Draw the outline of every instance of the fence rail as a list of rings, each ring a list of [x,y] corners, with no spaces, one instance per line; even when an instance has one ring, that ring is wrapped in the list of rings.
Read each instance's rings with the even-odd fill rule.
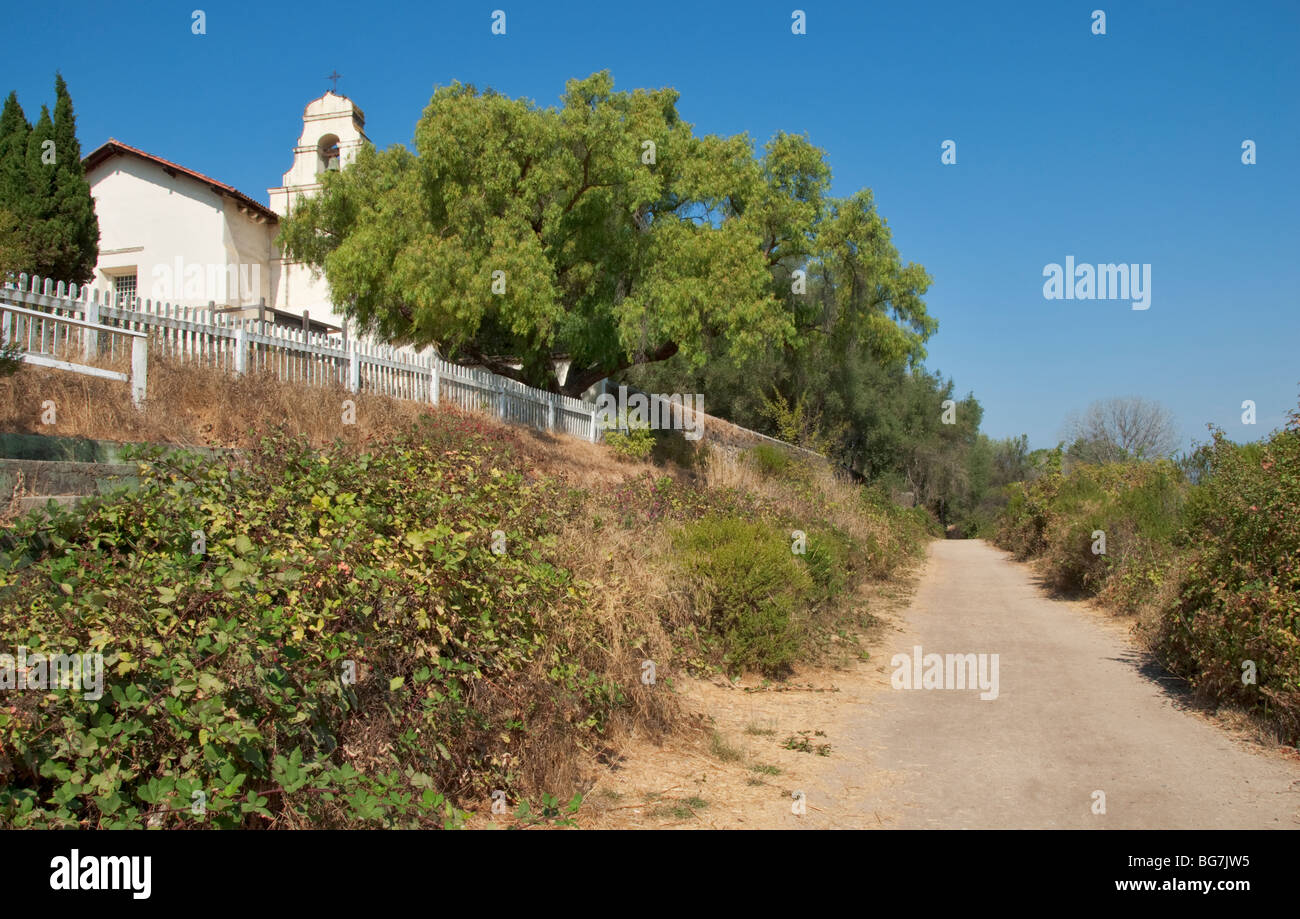
[[[445,361],[432,348],[425,354],[274,324],[264,320],[234,317],[211,308],[178,306],[141,299],[126,300],[111,296],[100,297],[100,291],[20,275],[17,284],[0,288],[4,316],[22,317],[18,321],[2,320],[24,334],[14,336],[25,346],[27,362],[133,382],[133,395],[142,400],[146,370],[140,353],[147,343],[166,356],[240,374],[254,370],[268,372],[285,381],[312,384],[340,384],[351,390],[433,403],[446,402],[468,410],[489,412],[507,421],[596,441],[601,436],[593,403],[537,389],[481,369],[468,368]],[[81,352],[87,361],[97,357],[111,362],[124,356],[127,341],[131,342],[133,367],[139,366],[138,377],[53,359],[56,349],[65,349],[78,333],[84,340]]]
[[[284,381],[318,385],[339,384],[354,392],[367,392],[409,400],[452,404],[467,410],[487,412],[509,422],[597,441],[601,436],[596,404],[541,390],[487,371],[446,362],[433,348],[424,354],[275,324],[265,320],[235,317],[214,307],[188,307],[112,295],[22,274],[0,287],[0,319],[4,341],[21,340],[27,362],[130,382],[137,406],[145,397],[148,346],[167,357],[239,374],[254,371],[269,372]],[[697,411],[689,411],[702,428],[705,422],[720,445],[765,442],[822,459],[819,455]],[[130,375],[89,365],[91,360],[112,363],[126,360],[129,345]],[[668,409],[672,417],[685,422],[682,405]],[[81,354],[81,365],[58,358],[70,353]],[[649,396],[658,410],[661,397]]]
[[[130,383],[132,398],[137,407],[142,406],[147,390],[147,333],[104,326],[96,322],[16,306],[10,303],[0,302],[0,343],[6,346],[18,345],[25,363]],[[100,353],[101,336],[114,341],[124,337],[130,345],[130,372],[121,372],[90,364]],[[75,355],[81,356],[84,364],[69,359]]]

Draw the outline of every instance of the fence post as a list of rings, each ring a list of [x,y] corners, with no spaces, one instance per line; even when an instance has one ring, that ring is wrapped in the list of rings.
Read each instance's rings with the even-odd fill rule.
[[[132,339],[132,372],[131,376],[132,398],[133,402],[138,409],[142,408],[147,394],[147,371],[148,337],[137,337]]]
[[[549,394],[547,401],[547,431],[552,432],[555,428],[555,408],[556,394]]]
[[[349,343],[349,363],[348,386],[349,391],[354,393],[359,392],[360,386],[360,365],[357,347],[357,343],[355,340]]]
[[[503,378],[498,378],[496,386],[497,392],[497,414],[502,420],[506,420],[505,403],[505,386]]]
[[[438,365],[438,358],[435,353],[430,360],[431,381],[430,388],[430,400],[433,405],[438,405],[440,400],[440,381]]]
[[[590,417],[590,442],[594,443],[598,442],[598,435],[596,418],[597,414],[595,410],[592,410]]]
[[[235,344],[234,367],[236,375],[242,375],[246,372],[247,356],[246,330],[242,321],[235,329]]]
[[[97,329],[85,328],[83,332],[83,359],[88,362],[99,353],[99,333]],[[97,324],[99,320],[99,305],[97,300],[87,300],[84,305],[84,310],[83,314],[85,321]]]

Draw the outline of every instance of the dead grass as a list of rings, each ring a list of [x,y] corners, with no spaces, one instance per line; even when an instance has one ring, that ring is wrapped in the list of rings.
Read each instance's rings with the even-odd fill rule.
[[[0,431],[58,435],[129,442],[148,442],[189,446],[248,447],[274,426],[307,436],[313,444],[322,445],[340,439],[349,442],[363,442],[398,432],[431,407],[364,393],[350,393],[342,385],[308,386],[279,381],[268,373],[250,372],[243,377],[150,354],[147,400],[142,411],[132,405],[127,384],[38,367],[24,367],[14,376],[0,379]],[[47,401],[54,403],[55,424],[42,423]],[[355,424],[345,423],[345,401],[355,403]]]

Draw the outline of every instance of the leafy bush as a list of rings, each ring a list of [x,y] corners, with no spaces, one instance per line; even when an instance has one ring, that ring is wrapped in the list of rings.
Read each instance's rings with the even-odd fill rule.
[[[1059,590],[1097,592],[1108,590],[1108,599],[1130,609],[1143,593],[1136,571],[1148,571],[1155,561],[1167,562],[1173,550],[1182,544],[1181,510],[1186,486],[1179,468],[1167,460],[1153,463],[1130,462],[1101,465],[1076,465],[1067,475],[1054,471],[1031,482],[1011,485],[1009,499],[998,522],[995,541],[1021,558],[1041,557],[1050,584]],[[1097,530],[1105,534],[1105,553],[1093,551]]]
[[[855,549],[867,573],[873,578],[884,579],[919,555],[928,538],[942,536],[943,530],[929,511],[921,506],[904,507],[896,504],[882,487],[872,485],[858,490],[858,513],[875,523],[865,537],[857,540],[859,547]]]
[[[5,694],[14,702],[0,713],[0,823],[15,826],[428,826],[456,825],[460,817],[444,790],[476,795],[525,783],[515,764],[557,730],[578,738],[598,732],[622,698],[620,687],[584,667],[573,645],[549,628],[562,611],[581,602],[581,588],[548,560],[551,524],[566,500],[547,481],[527,482],[506,448],[452,413],[439,413],[424,428],[369,454],[340,445],[318,452],[289,437],[270,438],[239,461],[151,456],[141,463],[141,487],[44,523],[33,515],[13,528],[0,561],[0,651],[103,651],[106,691],[97,701],[70,690]],[[491,551],[495,530],[505,533],[506,554]],[[206,813],[191,812],[201,791]],[[191,551],[201,532],[206,551]]]
[[[824,602],[836,597],[844,588],[855,567],[855,547],[849,537],[833,528],[825,531],[807,534],[806,552],[798,557],[802,560],[814,585],[816,598]]]
[[[831,455],[837,443],[845,439],[848,428],[847,424],[829,425],[823,423],[822,412],[812,407],[808,392],[802,393],[793,403],[774,387],[771,397],[764,397],[759,414],[774,426],[777,439],[799,446],[825,456]]]
[[[24,350],[20,342],[16,341],[0,344],[0,377],[10,376],[18,372],[22,367]]]
[[[754,466],[765,475],[777,478],[781,478],[791,471],[796,464],[786,451],[773,445],[765,444],[759,444],[749,449],[745,455]]]
[[[785,534],[770,524],[714,514],[682,528],[675,543],[688,584],[697,593],[696,608],[703,614],[709,630],[725,641],[724,665],[733,672],[751,669],[775,676],[789,669],[801,651],[802,631],[799,613],[814,596],[814,579],[792,551]]]
[[[625,415],[620,415],[617,424],[607,427],[604,436],[605,443],[622,459],[637,461],[644,461],[649,458],[656,445],[655,433],[647,424],[629,425]]]
[[[1204,694],[1256,707],[1273,717],[1289,738],[1300,736],[1300,414],[1292,414],[1289,426],[1262,445],[1235,446],[1216,431],[1209,452],[1209,475],[1190,492],[1187,505],[1188,527],[1195,550],[1184,576],[1182,592],[1163,623],[1159,647],[1174,670],[1188,675]],[[1255,682],[1248,682],[1249,662],[1253,662]]]

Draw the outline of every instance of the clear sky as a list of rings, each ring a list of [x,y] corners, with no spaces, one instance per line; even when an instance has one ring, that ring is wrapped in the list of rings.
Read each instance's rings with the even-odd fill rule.
[[[1221,424],[1234,439],[1255,439],[1281,424],[1300,387],[1300,0],[1212,3],[1199,0],[986,2],[781,2],[538,2],[283,2],[0,0],[6,43],[0,63],[0,90],[15,89],[31,121],[53,97],[53,71],[61,68],[73,95],[84,153],[111,136],[222,180],[263,201],[290,165],[304,104],[328,88],[331,69],[343,74],[338,87],[363,107],[368,135],[378,146],[407,142],[434,86],[458,80],[555,105],[566,79],[609,68],[621,88],[673,86],[682,93],[678,111],[702,133],[748,133],[760,144],[778,130],[803,133],[827,151],[839,196],[870,186],[904,259],[923,263],[935,280],[926,302],[940,324],[926,361],[984,403],[984,430],[995,438],[1026,432],[1035,447],[1055,444],[1065,414],[1103,396],[1138,394],[1170,406],[1187,440],[1204,439],[1206,422]],[[1043,269],[1070,256],[1078,263],[1150,264],[1151,308],[1134,311],[1126,300],[1045,300]],[[1257,402],[1258,427],[1241,425],[1241,402]],[[506,35],[490,34],[493,9],[506,11]],[[957,142],[957,165],[939,162],[944,140]],[[191,34],[192,10],[206,12],[206,35]],[[793,35],[791,12],[806,11],[807,35]],[[1257,165],[1241,164],[1245,139],[1257,143]],[[1106,12],[1106,35],[1091,33],[1096,8]]]

